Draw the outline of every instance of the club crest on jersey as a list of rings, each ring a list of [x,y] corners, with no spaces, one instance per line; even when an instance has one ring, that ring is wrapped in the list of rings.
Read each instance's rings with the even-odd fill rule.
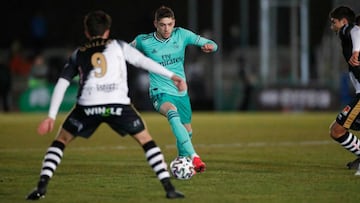
[[[112,115],[120,116],[122,115],[122,111],[123,109],[119,107],[91,107],[89,108],[85,108],[84,111],[87,116],[96,115],[100,115],[106,117]]]
[[[177,48],[178,50],[179,46],[176,41],[175,43],[174,41],[173,46],[176,50]]]
[[[350,111],[351,111],[351,107],[347,105],[342,111],[342,114],[345,116],[347,116]]]

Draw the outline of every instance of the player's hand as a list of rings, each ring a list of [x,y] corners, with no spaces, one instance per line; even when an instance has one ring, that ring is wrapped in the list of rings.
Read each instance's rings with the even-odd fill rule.
[[[349,61],[348,61],[351,66],[360,66],[359,57],[359,51],[357,51],[353,52],[353,53]]]
[[[174,75],[171,77],[171,81],[172,79],[174,83],[180,92],[187,90],[187,85],[185,81],[180,77],[176,75]]]
[[[39,124],[37,131],[39,135],[44,135],[52,131],[54,126],[54,124],[55,120],[49,117],[45,119]]]
[[[215,47],[211,44],[206,44],[201,47],[201,48],[203,52],[208,53],[212,52],[214,48]]]

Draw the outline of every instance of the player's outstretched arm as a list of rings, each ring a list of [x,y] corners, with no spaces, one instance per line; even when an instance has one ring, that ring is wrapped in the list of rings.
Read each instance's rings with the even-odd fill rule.
[[[60,78],[55,86],[53,94],[51,99],[48,117],[42,121],[39,125],[37,130],[38,134],[43,135],[48,133],[52,131],[53,129],[55,120],[60,106],[66,91],[66,90],[70,83],[69,81],[63,78]]]
[[[44,135],[52,131],[53,129],[55,120],[49,117],[45,119],[39,124],[37,131],[39,135]]]
[[[185,81],[180,77],[176,75],[173,75],[171,78],[171,79],[174,83],[180,92],[183,91],[187,90],[187,85]]]

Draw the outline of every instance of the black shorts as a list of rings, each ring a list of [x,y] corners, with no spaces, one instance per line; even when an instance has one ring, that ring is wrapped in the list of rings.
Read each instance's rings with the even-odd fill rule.
[[[75,136],[80,136],[85,138],[89,138],[91,136],[101,123],[106,123],[115,131],[121,136],[125,136],[127,134],[133,135],[143,131],[145,127],[144,123],[135,108],[131,105],[111,104],[106,105],[86,106],[76,105],[74,109],[70,113],[65,120],[62,127],[70,133]]]
[[[346,106],[344,108],[338,115],[336,119],[337,123],[348,129],[359,131],[360,129],[360,94],[357,94],[355,98]]]

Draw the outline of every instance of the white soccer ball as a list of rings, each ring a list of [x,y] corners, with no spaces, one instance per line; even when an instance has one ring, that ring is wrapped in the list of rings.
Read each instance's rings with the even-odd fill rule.
[[[173,176],[177,179],[183,180],[187,180],[189,179],[196,174],[196,172],[192,163],[192,160],[188,157],[176,157],[170,164],[170,170]]]

